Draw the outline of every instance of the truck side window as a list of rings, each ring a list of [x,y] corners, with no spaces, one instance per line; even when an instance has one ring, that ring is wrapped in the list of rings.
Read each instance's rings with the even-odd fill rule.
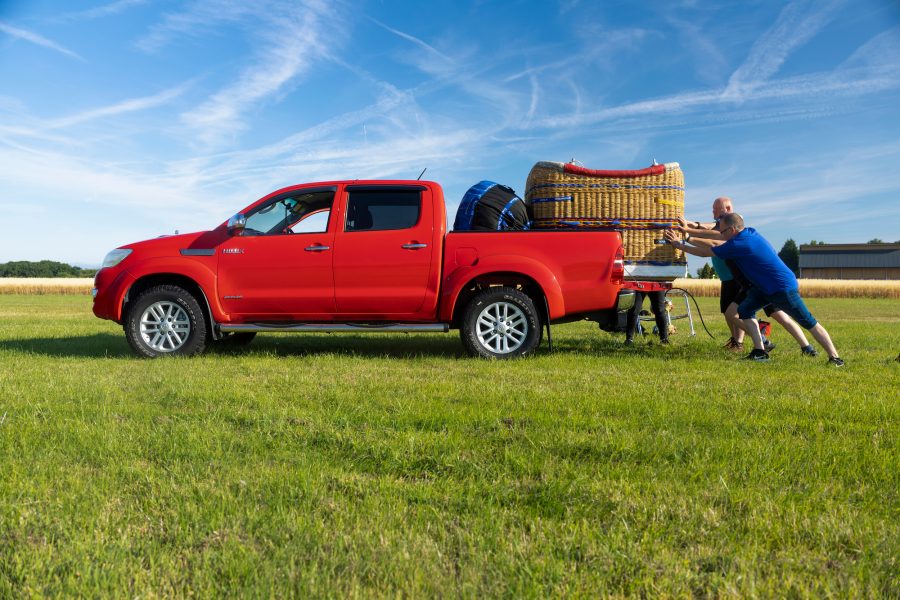
[[[324,233],[327,228],[334,195],[334,191],[317,191],[319,192],[298,193],[266,203],[248,215],[243,235],[275,235],[297,233]]]
[[[349,195],[345,231],[362,231],[395,230],[411,228],[417,224],[419,220],[421,207],[421,195],[419,190],[388,189],[384,190],[350,190]]]

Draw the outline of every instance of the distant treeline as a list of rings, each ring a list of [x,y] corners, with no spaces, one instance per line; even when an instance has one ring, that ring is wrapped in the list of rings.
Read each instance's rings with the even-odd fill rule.
[[[43,278],[59,277],[64,278],[77,278],[94,277],[97,269],[85,269],[67,264],[48,260],[36,261],[14,261],[0,264],[0,277]]]

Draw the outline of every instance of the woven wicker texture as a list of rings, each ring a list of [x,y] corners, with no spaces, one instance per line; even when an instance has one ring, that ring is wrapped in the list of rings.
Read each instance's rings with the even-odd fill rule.
[[[532,205],[535,228],[544,229],[577,228],[614,228],[622,232],[626,262],[641,264],[686,264],[684,253],[663,242],[663,230],[673,227],[677,218],[684,212],[684,175],[676,162],[632,172],[622,171],[604,172],[590,170],[552,162],[539,162],[530,171],[526,186],[526,201]]]

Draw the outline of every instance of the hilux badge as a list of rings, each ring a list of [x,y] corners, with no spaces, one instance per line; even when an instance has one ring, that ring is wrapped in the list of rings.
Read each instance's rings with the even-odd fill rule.
[[[223,254],[242,254],[244,253],[244,249],[242,248],[224,248],[222,251]]]

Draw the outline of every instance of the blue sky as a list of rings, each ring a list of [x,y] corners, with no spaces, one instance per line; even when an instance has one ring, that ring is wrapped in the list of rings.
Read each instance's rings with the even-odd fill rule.
[[[843,242],[900,239],[900,4],[893,0],[757,2],[497,1],[368,1],[108,0],[84,1],[0,0],[0,205],[6,225],[0,244],[0,261],[46,259],[95,266],[112,247],[166,233],[209,229],[265,193],[289,184],[329,179],[414,178],[427,166],[426,177],[444,184],[450,221],[466,188],[484,178],[504,183],[523,193],[527,173],[535,161],[576,159],[592,169],[642,168],[655,161],[680,163],[685,173],[688,217],[706,219],[715,196],[731,195],[739,212],[779,249],[784,240]]]

